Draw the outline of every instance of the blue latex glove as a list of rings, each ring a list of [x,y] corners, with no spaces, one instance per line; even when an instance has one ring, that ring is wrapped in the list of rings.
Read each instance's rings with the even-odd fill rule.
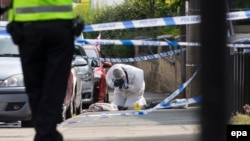
[[[125,88],[123,89],[128,89],[128,85],[125,81],[120,85],[120,89]]]
[[[125,88],[126,87],[125,84],[124,80],[122,84],[121,82],[120,88]]]

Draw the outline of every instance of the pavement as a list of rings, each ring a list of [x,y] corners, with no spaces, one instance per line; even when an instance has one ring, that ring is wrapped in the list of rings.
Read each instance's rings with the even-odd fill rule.
[[[160,109],[147,114],[142,116],[137,115],[135,116],[120,116],[122,115],[114,116],[102,116],[105,115],[116,115],[123,112],[129,113],[134,111],[123,111],[101,112],[87,112],[69,119],[58,125],[58,129],[62,134],[64,138],[64,141],[198,141],[200,134],[200,128],[199,119],[197,115],[200,107],[191,107],[191,106],[186,109]],[[35,132],[33,128],[8,127],[10,128],[0,128],[0,141],[33,141],[33,139]],[[163,100],[169,94],[157,93],[152,93],[146,92],[145,95],[147,102]]]

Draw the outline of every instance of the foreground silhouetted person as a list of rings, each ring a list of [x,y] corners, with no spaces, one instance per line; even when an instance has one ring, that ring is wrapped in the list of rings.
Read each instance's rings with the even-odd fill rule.
[[[62,118],[62,104],[66,95],[67,81],[69,76],[74,47],[74,37],[82,31],[83,26],[79,28],[80,29],[76,34],[74,21],[75,18],[72,11],[72,0],[12,0],[12,7],[8,12],[9,24],[7,27],[8,32],[11,34],[13,42],[18,45],[21,59],[25,85],[26,87],[26,91],[29,97],[29,101],[32,112],[32,116],[36,133],[33,141],[63,141],[63,137],[56,129]]]

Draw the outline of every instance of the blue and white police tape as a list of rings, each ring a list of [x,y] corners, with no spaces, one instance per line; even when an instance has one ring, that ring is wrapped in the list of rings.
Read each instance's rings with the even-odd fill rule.
[[[125,111],[121,111],[118,113],[113,113],[115,112],[110,113],[94,114],[87,114],[87,113],[83,115],[80,116],[83,117],[95,117],[106,118],[116,116],[130,116],[145,115],[149,113],[149,111],[145,110],[141,110],[139,111],[131,111],[129,112]],[[191,104],[200,103],[201,101],[201,96],[196,96],[192,98],[182,99],[179,101],[175,102],[167,103],[161,106],[163,107],[157,109],[167,109],[174,108],[185,107]],[[153,112],[155,110],[154,108]],[[151,110],[150,112],[152,112]]]
[[[165,105],[175,98],[177,96],[185,89],[187,85],[191,82],[198,72],[200,68],[198,68],[195,72],[186,82],[179,86],[179,88],[175,91],[168,97],[152,108],[150,109],[145,110],[146,112],[150,112],[156,110],[154,109],[164,108],[164,104]]]
[[[113,30],[122,29],[141,28],[150,27],[167,26],[178,25],[195,24],[200,23],[200,16],[198,15],[193,15],[191,16],[182,16],[172,17],[156,18],[150,19],[136,20],[119,22],[103,23],[99,24],[85,25],[83,32],[91,32],[98,31]],[[238,12],[231,12],[227,14],[227,20],[237,20],[246,19],[250,18],[250,11],[242,11]]]
[[[0,36],[10,36],[10,35],[6,30],[0,29]]]
[[[241,43],[231,44],[227,44],[228,47],[235,48],[250,48],[250,43],[249,45],[250,41],[250,39],[248,44],[242,44],[244,43],[239,44]]]
[[[175,91],[168,97],[152,108],[143,110],[136,111],[132,111],[126,112],[128,111],[123,111],[116,113],[111,113],[93,114],[89,114],[87,113],[80,116],[81,117],[97,117],[104,118],[116,116],[128,116],[143,115],[147,114],[156,110],[156,109],[167,108],[171,107],[172,106],[180,106],[184,104],[187,104],[186,102],[181,104],[181,103],[174,104],[170,105],[168,105],[168,103],[181,93],[186,87],[193,79],[195,77],[199,70],[199,67],[192,76]],[[188,104],[195,103],[201,102],[199,97],[195,97],[195,98],[187,100]]]
[[[231,12],[227,14],[227,20],[236,20],[249,19],[250,17],[250,11],[237,11],[239,12],[235,11],[237,12]]]
[[[97,31],[112,30],[123,29],[140,28],[151,27],[166,26],[177,25],[188,24],[192,24],[199,23],[200,21],[200,16],[180,16],[178,17],[174,17],[156,18],[150,19],[136,20],[119,22],[103,23],[99,24],[85,25],[83,32],[92,32]]]
[[[149,19],[135,20],[119,22],[103,23],[99,24],[85,25],[83,32],[91,32],[98,31],[113,30],[122,29],[141,28],[150,27],[167,26],[178,25],[195,24],[200,23],[200,16],[198,15],[192,15],[190,16],[183,16],[171,17],[157,18]],[[250,11],[241,11],[237,12],[231,12],[227,14],[227,20],[237,20],[246,19],[250,18]],[[0,23],[1,27],[6,27],[6,26],[8,22],[5,22],[1,24]],[[2,32],[3,29],[0,29],[0,32]]]
[[[6,27],[8,23],[8,21],[0,21],[0,27]]]
[[[131,58],[101,58],[95,57],[83,56],[83,58],[88,59],[93,59],[99,61],[106,62],[123,63],[136,62],[141,61],[145,61],[157,59],[161,58],[175,55],[182,52],[186,50],[184,47],[183,49],[169,50],[171,51],[163,52],[158,54],[154,54],[150,55],[142,56]]]
[[[176,46],[200,46],[200,44],[199,43],[189,42],[182,42],[164,41],[155,41],[137,40],[116,40],[98,39],[76,39],[76,41],[74,42],[81,44],[85,44],[102,45],[116,45],[133,46],[171,46],[169,47]]]
[[[169,108],[184,107],[189,105],[190,104],[198,103],[201,102],[201,96],[196,96],[192,98],[190,98],[178,99],[174,100],[169,103],[163,104],[161,105],[162,107],[167,109]]]

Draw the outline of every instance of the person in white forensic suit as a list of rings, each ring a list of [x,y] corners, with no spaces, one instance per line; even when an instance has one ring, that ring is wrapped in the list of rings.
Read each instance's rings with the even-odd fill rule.
[[[146,101],[144,97],[145,85],[144,76],[144,72],[143,70],[133,66],[125,64],[114,64],[108,71],[106,77],[106,81],[109,87],[114,89],[114,95],[113,99],[111,103],[116,105],[119,107],[123,107],[126,109],[135,109],[135,107],[139,107],[138,106],[142,108],[146,106]]]

